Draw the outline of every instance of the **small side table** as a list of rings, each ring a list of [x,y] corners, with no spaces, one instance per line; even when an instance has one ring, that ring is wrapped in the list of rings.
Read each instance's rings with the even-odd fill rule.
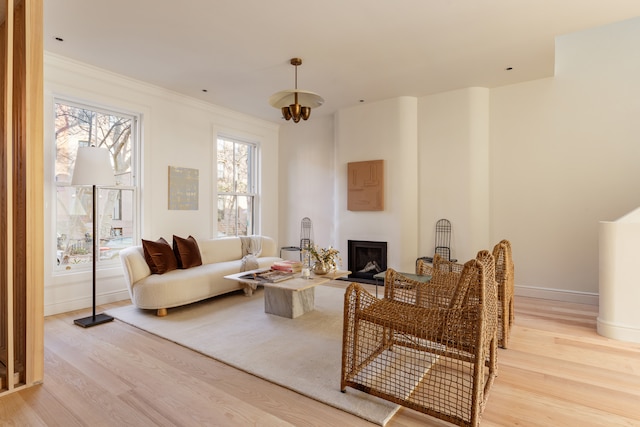
[[[283,251],[288,252],[299,252],[299,256],[301,261],[302,259],[302,252],[300,247],[290,246],[280,247],[280,258],[284,258],[281,256],[283,255]]]
[[[397,272],[400,274],[410,279],[424,283],[428,283],[431,279],[431,275],[418,275],[413,273],[409,273]],[[386,275],[386,271],[378,273],[373,276],[376,281],[376,298],[378,298],[378,280],[382,280],[384,286],[384,280]]]

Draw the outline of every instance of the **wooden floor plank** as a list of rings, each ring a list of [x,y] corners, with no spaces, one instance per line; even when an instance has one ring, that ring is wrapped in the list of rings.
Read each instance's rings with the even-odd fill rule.
[[[0,398],[0,424],[39,426],[207,426],[326,426],[330,425],[369,426],[368,422],[241,371],[168,341],[118,321],[88,329],[73,326],[73,319],[85,315],[85,310],[48,317],[45,321],[45,383]],[[508,350],[500,349],[498,356],[499,371],[482,418],[481,426],[548,426],[552,425],[609,426],[639,426],[640,422],[640,344],[626,343],[601,337],[595,331],[597,306],[515,297],[516,320]],[[403,407],[388,423],[388,427],[449,426],[451,425]],[[104,306],[100,310],[130,304],[125,301]],[[334,286],[346,287],[346,283]]]
[[[30,406],[28,397],[31,393],[26,391],[23,391],[3,396],[0,400],[0,421],[9,421],[14,425],[21,426],[48,426],[45,422],[44,414],[35,410],[33,406]],[[1,424],[6,425],[4,422]]]

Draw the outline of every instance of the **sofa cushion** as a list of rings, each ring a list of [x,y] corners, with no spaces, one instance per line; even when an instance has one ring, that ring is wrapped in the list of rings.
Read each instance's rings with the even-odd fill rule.
[[[161,237],[156,242],[142,239],[142,243],[143,247],[145,260],[149,266],[152,274],[163,274],[169,271],[177,269],[177,260],[171,247],[165,239]]]
[[[193,267],[202,265],[202,261],[200,251],[197,242],[191,235],[187,239],[174,235],[173,238],[173,249],[177,262],[178,268],[183,269],[187,269]]]
[[[241,243],[239,237],[222,237],[224,238],[207,239],[203,239],[198,242],[202,258],[203,264],[207,264],[237,260],[242,259]]]

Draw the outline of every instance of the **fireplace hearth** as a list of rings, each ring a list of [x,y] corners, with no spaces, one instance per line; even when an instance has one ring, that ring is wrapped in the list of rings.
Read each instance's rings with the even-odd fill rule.
[[[378,273],[385,271],[387,268],[387,242],[352,240],[348,240],[348,268],[352,273],[345,279],[350,281],[373,284],[377,284],[373,276]]]

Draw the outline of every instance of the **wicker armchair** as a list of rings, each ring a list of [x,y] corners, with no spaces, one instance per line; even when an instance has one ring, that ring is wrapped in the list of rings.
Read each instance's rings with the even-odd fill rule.
[[[493,248],[493,256],[495,260],[495,279],[497,283],[498,295],[498,345],[503,348],[507,348],[511,329],[514,319],[514,267],[511,254],[511,243],[507,240],[502,240]],[[432,275],[433,269],[438,269],[442,271],[460,273],[464,265],[449,261],[435,254],[433,261],[433,265],[431,266],[422,260],[418,261],[416,274],[423,275]],[[431,283],[437,285],[432,278]]]
[[[461,273],[463,268],[463,264],[456,263],[455,261],[451,261],[447,260],[438,254],[434,254],[432,265],[430,265],[423,259],[418,259],[416,266],[416,274],[421,275],[432,275],[433,269],[438,269],[442,271],[447,272]]]
[[[511,243],[507,240],[502,240],[493,248],[493,255],[496,263],[495,272],[498,289],[498,300],[499,304],[498,315],[499,319],[498,328],[498,343],[500,347],[507,348],[511,329],[514,319],[514,265],[512,259]]]
[[[466,263],[460,274],[437,270],[433,270],[432,283],[423,283],[409,279],[390,268],[385,275],[385,298],[377,299],[355,282],[350,285],[345,294],[341,390],[351,387],[461,426],[477,426],[490,388],[497,372],[497,294],[493,271],[494,257],[487,251],[482,251],[477,258]]]

